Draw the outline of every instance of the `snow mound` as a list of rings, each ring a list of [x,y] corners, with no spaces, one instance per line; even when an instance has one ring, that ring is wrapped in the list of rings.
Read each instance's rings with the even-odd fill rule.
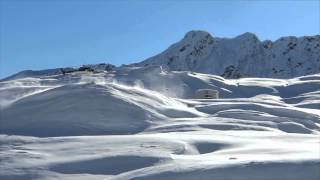
[[[140,132],[148,126],[148,121],[152,116],[148,117],[149,113],[143,109],[133,105],[112,95],[108,91],[101,87],[94,85],[68,85],[56,88],[19,100],[2,111],[1,124],[7,125],[1,128],[1,132],[8,134],[28,135],[39,136],[56,136],[77,135],[112,134],[124,134]],[[136,121],[130,121],[133,117]]]

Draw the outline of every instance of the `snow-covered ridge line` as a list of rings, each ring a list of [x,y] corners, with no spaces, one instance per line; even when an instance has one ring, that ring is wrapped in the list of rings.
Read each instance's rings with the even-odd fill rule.
[[[91,64],[83,65],[79,67],[69,67],[59,68],[40,70],[25,70],[12,75],[1,80],[0,81],[5,81],[23,78],[28,77],[40,77],[57,75],[68,74],[76,72],[92,72],[97,73],[106,71],[110,71],[116,67],[117,66],[115,66],[111,64],[102,63],[98,64]]]
[[[202,31],[191,31],[186,34],[182,40],[172,45],[167,49],[161,53],[138,63],[135,63],[118,67],[110,64],[101,63],[101,64],[84,65],[78,68],[60,68],[34,71],[30,70],[23,71],[3,79],[6,80],[27,77],[36,77],[48,75],[60,74],[77,71],[108,71],[118,69],[130,68],[145,66],[160,66],[167,70],[176,71],[188,71],[218,75],[227,78],[258,77],[273,78],[290,78],[313,74],[320,73],[320,35],[296,37],[292,36],[282,37],[274,41],[266,40],[261,42],[256,35],[252,33],[245,33],[234,38],[221,38],[211,36],[208,32]]]
[[[189,31],[182,40],[172,45],[167,49],[161,53],[146,60],[133,65],[138,66],[142,66],[159,65],[164,66],[171,70],[188,71],[219,75],[226,78],[257,77],[282,78],[291,78],[320,72],[320,35],[297,37],[292,36],[282,37],[275,41],[268,40],[261,42],[254,33],[245,33],[234,38],[221,38],[211,36],[208,32],[202,31]]]

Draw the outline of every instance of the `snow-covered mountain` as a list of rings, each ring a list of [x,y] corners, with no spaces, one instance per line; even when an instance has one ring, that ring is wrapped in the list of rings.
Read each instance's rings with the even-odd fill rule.
[[[115,68],[115,66],[111,64],[101,63],[99,64],[93,64],[83,65],[79,67],[67,67],[50,69],[38,70],[25,70],[12,75],[1,80],[4,80],[2,81],[9,80],[22,78],[29,77],[39,77],[48,76],[65,74],[75,72],[85,72],[83,71],[97,72],[110,71]]]
[[[86,65],[76,68],[60,68],[36,71],[29,70],[20,72],[4,79],[5,80],[27,77],[37,77],[47,75],[61,74],[65,72],[82,71],[86,68],[93,71],[100,72],[105,70],[108,71],[116,69],[124,69],[127,67],[137,67],[162,66],[162,68],[171,71],[189,71],[217,75],[230,79],[248,77],[281,78],[291,78],[313,74],[320,73],[320,35],[299,37],[290,36],[288,37],[282,37],[273,42],[269,40],[261,42],[256,35],[249,33],[245,33],[234,38],[226,38],[212,37],[208,32],[202,31],[189,31],[182,40],[172,45],[162,53],[147,59],[141,62],[117,67],[113,65],[104,63],[98,64]]]
[[[189,32],[184,39],[161,54],[140,63],[118,67],[109,64],[87,65],[79,67],[54,69],[35,71],[23,71],[0,81],[0,180],[27,180],[31,179],[46,180],[60,179],[111,180],[192,180],[196,179],[207,180],[217,179],[226,180],[262,179],[269,180],[299,180],[303,179],[314,180],[320,179],[320,85],[318,36],[298,38],[285,38],[272,42],[261,42],[253,35],[247,33],[234,39],[212,38],[207,32]],[[219,99],[196,99],[195,94],[200,88],[219,91]],[[258,76],[253,78],[240,78],[244,76]],[[302,76],[291,78],[284,78],[298,75]],[[261,78],[261,77],[282,77],[280,78]],[[292,58],[283,60],[281,57]]]
[[[312,74],[320,72],[320,35],[300,37],[283,37],[273,42],[268,40],[261,42],[256,35],[248,32],[234,38],[224,38],[212,37],[208,32],[202,31],[192,31],[187,33],[183,39],[169,47],[167,50],[140,63],[134,64],[139,66],[160,65],[168,67],[170,70],[181,71],[190,71],[218,75],[227,78],[254,77],[287,78],[291,78],[304,75]]]

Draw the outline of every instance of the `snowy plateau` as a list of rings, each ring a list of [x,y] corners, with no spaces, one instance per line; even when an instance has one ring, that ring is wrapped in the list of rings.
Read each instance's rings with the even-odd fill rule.
[[[320,180],[320,36],[294,37],[285,37],[275,41],[260,41],[254,34],[246,33],[234,38],[216,38],[203,31],[191,31],[181,40],[160,54],[138,63],[116,67],[109,64],[88,65],[77,68],[61,68],[37,71],[23,71],[0,81],[0,180],[26,180],[30,179],[47,180],[63,179],[116,180],[297,180]],[[219,99],[195,99],[195,92],[200,89],[211,89],[219,92]]]

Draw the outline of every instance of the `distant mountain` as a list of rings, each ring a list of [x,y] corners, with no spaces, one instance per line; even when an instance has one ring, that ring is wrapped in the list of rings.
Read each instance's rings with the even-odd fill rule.
[[[25,70],[12,75],[1,80],[2,81],[17,79],[27,77],[37,77],[46,76],[57,75],[74,72],[79,71],[87,71],[96,72],[109,71],[116,67],[115,66],[111,64],[101,63],[99,64],[93,64],[83,65],[79,67],[73,67],[59,68],[40,70]]]
[[[83,65],[77,68],[62,68],[34,71],[30,70],[22,71],[6,78],[2,80],[16,79],[26,77],[36,77],[54,75],[77,71],[87,71],[98,72],[114,70],[119,71],[125,70],[129,67],[137,68],[141,67],[145,68],[159,66],[167,71],[189,71],[208,74],[218,75],[227,78],[257,77],[270,78],[290,78],[313,74],[320,73],[320,35],[298,37],[290,36],[281,38],[273,42],[269,40],[264,41],[260,41],[254,33],[245,33],[234,38],[224,38],[212,37],[208,32],[202,31],[191,31],[186,34],[182,40],[172,45],[167,49],[158,55],[151,57],[141,62],[117,67],[113,65],[104,63],[100,64]]]
[[[208,32],[202,31],[189,31],[182,40],[170,46],[167,50],[140,63],[133,64],[136,66],[149,66],[160,65],[166,67],[171,70],[180,71],[190,71],[218,75],[227,78],[256,77],[285,78],[290,78],[304,75],[320,73],[320,35],[313,36],[295,37],[291,36],[287,37],[283,37],[275,41],[266,40],[261,42],[254,33],[245,33],[234,38],[224,38],[212,37]]]

